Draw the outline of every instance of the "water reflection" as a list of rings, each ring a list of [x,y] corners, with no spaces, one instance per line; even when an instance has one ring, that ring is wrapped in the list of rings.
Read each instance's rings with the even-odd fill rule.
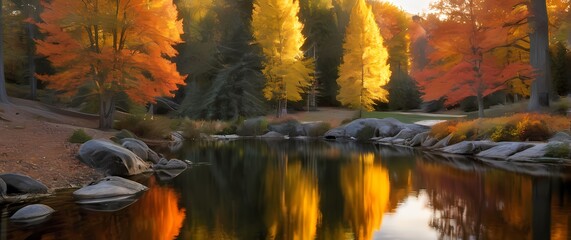
[[[387,171],[378,164],[374,164],[375,157],[373,153],[366,153],[358,156],[358,161],[352,161],[347,163],[341,167],[340,176],[340,182],[345,202],[345,209],[344,214],[349,221],[356,239],[370,239],[374,230],[380,229],[384,212],[387,207],[389,197],[390,187]]]
[[[418,152],[411,149],[363,144],[314,141],[248,141],[194,143],[183,148],[175,157],[205,164],[191,168],[169,182],[163,184],[141,180],[151,188],[137,202],[122,210],[110,213],[94,212],[79,208],[74,202],[70,192],[64,192],[41,202],[53,207],[56,211],[50,220],[32,228],[23,228],[7,222],[7,218],[21,206],[7,206],[7,214],[2,215],[1,235],[11,239],[127,239],[403,239],[569,239],[571,227],[571,179],[560,174],[569,170],[559,169],[557,175],[535,176],[515,173],[488,167],[488,163],[453,156],[445,157]]]
[[[320,214],[318,206],[319,199],[316,176],[306,169],[302,169],[300,162],[294,162],[292,163],[285,163],[283,167],[272,168],[268,168],[265,175],[264,189],[265,213],[265,222],[268,229],[268,239],[314,239]]]

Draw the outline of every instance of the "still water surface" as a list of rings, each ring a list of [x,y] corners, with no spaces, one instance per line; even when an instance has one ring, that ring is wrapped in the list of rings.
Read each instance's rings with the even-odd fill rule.
[[[41,201],[57,210],[48,221],[34,226],[15,225],[6,218],[22,206],[17,205],[3,206],[0,233],[1,239],[265,239],[539,239],[571,239],[571,181],[562,169],[556,170],[557,174],[539,177],[492,168],[481,162],[462,158],[447,158],[416,152],[410,149],[368,144],[326,142],[322,141],[275,141],[239,140],[241,141],[192,143],[185,147],[174,156],[199,163],[172,180],[160,180],[152,176],[135,179],[151,187],[136,202],[118,211],[104,212],[85,209],[74,203],[69,189]]]

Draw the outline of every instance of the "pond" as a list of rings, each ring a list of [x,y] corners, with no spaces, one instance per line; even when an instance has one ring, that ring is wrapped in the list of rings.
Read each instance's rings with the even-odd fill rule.
[[[151,177],[140,176],[136,179],[150,187],[136,202],[120,210],[95,211],[75,204],[69,189],[39,201],[57,210],[48,221],[37,225],[27,226],[10,223],[6,218],[22,206],[16,205],[2,206],[1,239],[279,239],[435,239],[442,238],[467,239],[571,239],[571,179],[566,175],[567,169],[548,166],[532,167],[522,164],[516,168],[539,176],[502,170],[488,165],[507,166],[458,157],[444,157],[405,148],[368,144],[294,140],[282,141],[238,140],[191,143],[173,156],[197,163],[174,179],[165,181]]]

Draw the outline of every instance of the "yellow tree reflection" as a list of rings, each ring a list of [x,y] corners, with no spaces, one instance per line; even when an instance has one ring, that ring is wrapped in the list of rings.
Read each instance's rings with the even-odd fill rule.
[[[282,171],[276,167],[269,167],[266,173],[264,186],[265,212],[265,222],[268,229],[269,239],[314,239],[316,234],[317,225],[320,217],[319,204],[319,196],[316,176],[309,171],[302,169],[301,162],[287,163]]]
[[[383,214],[387,209],[390,189],[390,185],[387,170],[378,165],[374,165],[374,155],[370,153],[359,156],[359,161],[352,162],[342,167],[340,174],[341,188],[345,201],[344,214],[349,220],[356,239],[371,239],[373,231],[379,229],[382,223]]]
[[[160,240],[175,239],[178,235],[185,218],[185,209],[179,208],[178,204],[179,196],[173,189],[159,186],[152,177],[149,186],[149,190],[141,197],[140,202],[129,209],[132,216],[136,216],[131,222],[132,225],[130,235],[130,239],[151,239]]]

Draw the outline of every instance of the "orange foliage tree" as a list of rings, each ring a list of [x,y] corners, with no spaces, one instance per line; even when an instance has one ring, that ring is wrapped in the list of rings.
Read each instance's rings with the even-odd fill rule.
[[[523,75],[530,75],[531,69],[528,63],[517,61],[507,63],[498,56],[499,49],[512,46],[517,39],[513,39],[509,28],[505,27],[506,22],[511,14],[524,14],[520,12],[512,12],[516,0],[509,0],[500,2],[489,0],[441,0],[432,7],[445,19],[436,23],[435,29],[430,33],[429,43],[434,51],[428,55],[429,63],[423,71],[415,73],[415,77],[424,89],[424,100],[435,100],[445,96],[449,105],[454,104],[470,96],[477,96],[479,116],[483,118],[483,97],[506,87],[509,80],[519,78]]]
[[[177,10],[171,0],[90,0],[78,1],[52,0],[44,3],[45,11],[40,15],[43,22],[37,24],[41,31],[46,35],[45,39],[37,41],[37,50],[40,55],[45,55],[56,69],[56,74],[38,76],[51,88],[64,91],[67,95],[73,95],[79,87],[90,86],[100,98],[100,129],[112,128],[115,100],[118,94],[124,93],[137,103],[154,102],[156,96],[172,96],[171,91],[178,89],[178,85],[184,84],[184,77],[177,72],[175,64],[168,59],[178,54],[172,45],[181,42],[182,22],[177,20]]]

